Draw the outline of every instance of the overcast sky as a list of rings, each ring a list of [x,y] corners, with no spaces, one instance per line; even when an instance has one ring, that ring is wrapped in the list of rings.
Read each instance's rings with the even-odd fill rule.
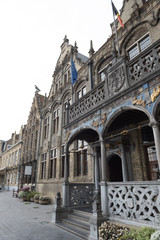
[[[77,42],[78,50],[81,53],[88,56],[90,41],[92,39],[95,52],[100,48],[111,34],[110,24],[113,20],[110,0],[40,0],[0,0],[0,79],[1,83],[0,92],[0,140],[8,140],[13,132],[19,133],[21,125],[26,125],[35,91],[34,85],[37,85],[41,90],[41,94],[49,93],[52,81],[52,76],[58,58],[60,53],[60,46],[62,43],[65,35],[67,35],[70,44],[74,45],[75,41]],[[123,0],[112,0],[119,11],[121,9]]]

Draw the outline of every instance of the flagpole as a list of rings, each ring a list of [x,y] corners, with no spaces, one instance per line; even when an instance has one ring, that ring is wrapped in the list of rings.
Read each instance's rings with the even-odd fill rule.
[[[111,1],[112,9],[114,22],[115,32],[117,45],[118,50],[118,54],[120,57],[120,51],[118,39],[117,28],[116,29],[115,15],[113,9],[112,0]]]

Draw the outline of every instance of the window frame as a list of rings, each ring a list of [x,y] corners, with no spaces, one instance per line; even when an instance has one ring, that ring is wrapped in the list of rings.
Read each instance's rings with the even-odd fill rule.
[[[148,32],[136,41],[129,47],[126,49],[127,54],[128,52],[129,59],[130,61],[134,59],[136,57],[142,52],[146,49],[151,45],[151,40],[149,32]],[[149,45],[148,45],[143,49],[140,48],[140,43],[144,40],[148,38],[149,36],[149,43],[150,41]],[[135,48],[137,48],[137,54],[132,57],[130,56],[130,52]]]

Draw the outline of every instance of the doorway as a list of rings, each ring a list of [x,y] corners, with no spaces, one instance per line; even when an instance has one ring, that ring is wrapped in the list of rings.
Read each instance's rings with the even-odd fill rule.
[[[123,181],[122,168],[122,164],[121,159],[118,155],[114,154],[109,158],[108,162],[109,170],[109,181],[112,182],[118,182]]]

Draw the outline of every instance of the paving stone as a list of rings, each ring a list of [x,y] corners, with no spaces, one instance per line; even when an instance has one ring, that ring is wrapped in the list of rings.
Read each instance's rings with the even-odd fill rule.
[[[39,240],[64,240],[62,239],[69,240],[81,240],[81,238],[74,235],[54,225],[51,221],[52,210],[53,206],[51,205],[41,205],[33,203],[29,204],[26,204],[19,199],[12,197],[12,192],[2,191],[0,194],[0,240]]]

